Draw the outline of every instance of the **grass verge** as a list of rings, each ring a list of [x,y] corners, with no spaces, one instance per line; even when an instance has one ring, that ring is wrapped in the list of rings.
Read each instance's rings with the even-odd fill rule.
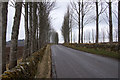
[[[89,48],[83,47],[78,47],[71,45],[64,45],[64,46],[78,50],[90,53],[104,56],[113,58],[118,59],[120,59],[120,54],[118,52],[108,51],[103,49],[95,48],[97,49],[93,48]]]
[[[50,54],[51,56],[50,51],[50,45],[47,45],[44,55],[42,61],[39,61],[37,69],[37,72],[35,78],[51,78],[51,59]]]

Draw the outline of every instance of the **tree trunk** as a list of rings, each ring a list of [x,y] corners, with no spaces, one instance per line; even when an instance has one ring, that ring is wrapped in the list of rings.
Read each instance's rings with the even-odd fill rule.
[[[118,3],[118,45],[119,43],[118,49],[120,53],[120,0]]]
[[[41,23],[40,19],[41,21],[40,17],[41,19],[41,15],[40,13],[39,15],[39,43],[38,41],[39,45],[38,45],[40,50],[41,46],[41,38],[40,40],[41,36]],[[40,11],[39,9],[39,14],[40,12]]]
[[[37,24],[37,30],[36,28],[37,33],[36,40],[37,38],[36,45],[36,49],[38,50],[39,49],[38,44],[39,37],[38,36],[39,33],[37,32],[39,31],[38,28],[38,22]],[[38,18],[37,19],[38,21]]]
[[[36,12],[36,28],[35,31],[36,29],[35,36],[35,51],[39,50],[38,49],[38,17],[37,16],[38,16]]]
[[[78,39],[78,43],[80,43],[80,2],[78,2],[79,8],[79,15],[78,20],[79,32]]]
[[[2,19],[3,21],[2,16],[2,14],[0,14],[0,76],[2,73],[2,60],[3,56],[2,58],[3,52],[3,41],[2,38],[3,40],[2,36],[3,38],[2,32],[3,34],[3,29],[2,24],[3,26]],[[2,13],[2,11],[3,7],[2,2],[0,2],[0,13]]]
[[[82,28],[81,33],[81,43],[83,43],[83,28],[84,24],[83,26],[84,17],[84,13],[83,15],[84,9],[83,0],[82,2],[82,12],[81,10],[82,17],[81,28]]]
[[[7,20],[8,6],[8,2],[3,2],[2,5],[3,3],[2,16],[3,14],[2,18],[3,20],[2,21],[3,25],[2,23],[3,30],[2,28],[3,32],[2,34],[3,36],[3,53],[2,58],[3,56],[2,61],[2,74],[5,70],[6,72],[6,55],[5,51],[6,47],[6,36],[7,24]]]
[[[18,45],[17,44],[18,40],[19,28],[21,16],[22,9],[22,0],[21,1],[21,2],[16,2],[15,5],[15,11],[16,9],[15,13],[14,22],[12,30],[11,42],[10,53],[10,61],[9,65],[10,63],[9,67],[10,69],[14,68],[17,64],[17,56],[16,58],[17,51],[17,47]]]
[[[112,4],[111,0],[109,0],[109,42],[112,43],[113,41],[113,40],[112,27]]]
[[[30,1],[29,5],[30,9],[29,16],[29,26],[30,24],[29,33],[29,51],[31,56],[32,52],[32,3]]]
[[[26,1],[25,6],[25,41],[24,48],[23,59],[26,59],[28,57],[29,53],[29,35],[28,22],[28,3]]]
[[[44,26],[43,28],[44,24],[43,25],[44,21],[44,17],[45,19],[44,15],[44,11],[43,4],[42,2],[39,3],[40,9],[38,7],[39,11],[39,47],[40,49],[43,45],[43,38],[46,37],[42,35],[44,35],[43,29],[44,31]]]
[[[96,0],[96,43],[98,43],[99,33],[99,21],[98,8],[98,0]]]
[[[37,28],[36,24],[37,20],[36,21],[37,15],[36,14],[37,8],[37,4],[35,3],[37,2],[33,3],[33,21],[32,34],[32,45],[31,43],[32,47],[32,53],[36,51],[36,26]]]

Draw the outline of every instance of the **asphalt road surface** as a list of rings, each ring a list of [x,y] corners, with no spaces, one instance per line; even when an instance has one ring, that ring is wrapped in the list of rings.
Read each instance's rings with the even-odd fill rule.
[[[52,57],[52,65],[53,77],[56,78],[118,78],[118,60],[117,60],[110,58],[104,57],[97,55],[84,52],[80,51],[65,47],[61,45],[53,45],[52,47],[51,45]]]

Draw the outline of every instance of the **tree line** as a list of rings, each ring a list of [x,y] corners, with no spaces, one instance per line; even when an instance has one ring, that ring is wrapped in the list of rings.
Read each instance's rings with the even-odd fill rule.
[[[117,18],[117,14],[119,16],[119,0],[117,4],[118,4],[118,13],[115,13],[113,10],[112,6],[113,4],[111,3],[114,3],[110,0],[107,2],[103,2],[99,0],[94,1],[96,2],[92,2],[80,0],[78,2],[72,1],[74,2],[70,2],[70,4],[68,8],[66,9],[68,10],[65,15],[63,23],[61,30],[64,40],[65,44],[66,42],[66,37],[69,40],[69,39],[71,35],[69,34],[72,33],[72,28],[74,28],[74,25],[72,25],[72,27],[71,28],[71,24],[75,24],[73,23],[77,24],[78,28],[78,34],[75,35],[78,35],[78,43],[84,43],[85,39],[85,35],[86,33],[84,31],[84,27],[90,23],[94,22],[95,20],[95,28],[96,26],[95,30],[96,32],[95,34],[93,28],[90,34],[90,31],[87,36],[88,39],[89,37],[89,43],[90,41],[90,36],[92,36],[93,43],[99,43],[100,41],[100,35],[104,36],[103,37],[103,41],[105,41],[105,33],[103,29],[101,34],[99,28],[101,27],[99,27],[101,20],[102,17],[106,16],[107,17],[106,19],[108,20],[102,19],[105,20],[105,23],[106,21],[109,27],[108,32],[107,30],[109,38],[109,43],[113,43],[113,15],[115,15],[117,19],[118,19],[118,31],[116,31],[116,39],[118,35],[118,42],[119,40],[119,34],[120,36],[119,31],[120,33],[119,26],[119,17]],[[94,11],[96,15],[92,14],[93,12]],[[69,18],[66,17],[66,15],[69,15]],[[72,38],[71,36],[71,42],[72,42]],[[103,14],[104,16],[100,16]],[[69,43],[70,41],[67,41]],[[107,11],[108,9],[108,13]],[[72,23],[71,22],[72,20]],[[69,36],[66,36],[67,35]]]
[[[19,0],[19,2],[11,2],[16,4],[11,5],[15,8],[15,10],[14,20],[12,28],[11,43],[10,49],[9,64],[9,69],[11,69],[17,66],[17,58],[16,56],[18,48],[18,38],[20,26],[21,19],[21,15],[24,15],[25,24],[24,29],[25,27],[25,41],[24,45],[23,60],[24,60],[28,57],[33,53],[35,52],[47,44],[51,42],[50,41],[51,39],[53,43],[58,43],[58,34],[57,32],[52,30],[50,16],[50,12],[54,9],[55,5],[55,2],[49,2],[45,1],[39,2],[23,2],[23,0]],[[0,67],[2,67],[2,74],[6,69],[6,55],[5,51],[6,45],[6,37],[7,23],[8,7],[9,3],[7,2],[0,2],[0,11],[2,14],[0,16],[0,32],[2,32],[0,36],[0,55],[2,55],[1,58],[0,62],[2,63]],[[25,14],[22,13],[22,9],[24,9],[25,13],[24,11]]]

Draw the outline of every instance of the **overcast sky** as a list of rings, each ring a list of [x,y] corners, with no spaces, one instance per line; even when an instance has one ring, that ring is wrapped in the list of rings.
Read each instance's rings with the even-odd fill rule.
[[[63,38],[61,34],[61,28],[63,21],[64,15],[66,12],[68,4],[69,6],[69,1],[65,1],[61,2],[56,2],[56,9],[52,11],[51,10],[50,16],[52,17],[51,22],[52,22],[52,26],[59,34],[59,42],[63,43],[61,42],[63,42]],[[7,41],[11,40],[11,34],[13,23],[14,18],[15,10],[13,7],[9,6],[8,9],[8,20],[7,35]],[[93,29],[95,33],[95,21],[93,21],[93,22],[89,24],[84,27],[84,32],[86,36],[87,34],[86,38],[86,42],[88,42],[88,35],[92,30]],[[22,13],[21,20],[19,34],[19,39],[23,39],[25,38],[24,23],[24,17]],[[108,24],[104,21],[102,20],[99,26],[100,26],[100,34],[102,34],[103,28],[104,30],[108,29]],[[77,24],[76,24],[73,31],[73,38],[75,38],[75,42],[79,41],[78,40],[78,29]],[[113,13],[113,28],[114,26],[113,30],[116,29],[117,29],[117,20],[114,15]],[[117,3],[114,3],[113,8],[114,12],[116,11],[117,13],[117,5],[114,5]],[[95,14],[95,10],[92,10],[94,11],[90,14]],[[108,38],[106,38],[106,41],[108,41]],[[22,10],[24,13],[24,8]],[[105,36],[108,37],[107,35]],[[103,16],[105,16],[104,14]],[[107,32],[105,33],[107,34]],[[101,37],[103,36],[99,36]],[[101,39],[100,41],[102,41]]]

